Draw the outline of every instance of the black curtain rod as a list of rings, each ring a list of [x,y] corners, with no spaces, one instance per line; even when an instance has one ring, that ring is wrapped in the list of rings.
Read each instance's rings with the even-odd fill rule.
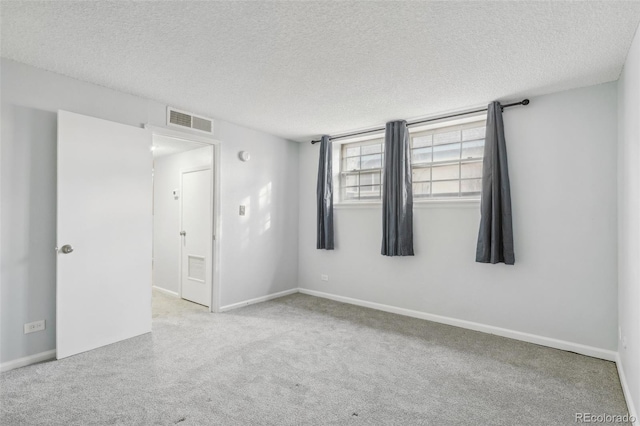
[[[443,116],[412,122],[407,124],[409,126],[450,118],[473,114],[483,112],[488,110],[486,108],[481,109]],[[378,128],[359,132],[351,133],[334,137],[330,137],[329,140],[333,140],[343,138],[351,137],[370,133],[379,132],[385,130],[385,127]],[[502,105],[502,109],[509,107],[521,105],[527,105],[530,103],[529,99],[525,99],[520,102]],[[315,144],[321,142],[320,140],[312,140],[310,144]]]

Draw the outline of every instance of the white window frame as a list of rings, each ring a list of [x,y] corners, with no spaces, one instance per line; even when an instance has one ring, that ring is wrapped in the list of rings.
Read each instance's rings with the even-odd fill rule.
[[[343,161],[342,153],[344,145],[359,143],[364,144],[369,141],[380,139],[384,139],[384,131],[367,135],[335,140],[333,144],[333,182],[335,198],[334,207],[341,208],[363,208],[380,207],[382,203],[382,198],[361,200],[343,200],[342,195]],[[481,122],[486,123],[486,112],[453,120],[442,120],[421,126],[416,126],[409,129],[411,138],[430,133],[440,129],[452,127],[472,128]],[[454,205],[465,207],[476,207],[480,201],[480,195],[472,195],[474,196],[442,197],[433,196],[427,197],[414,197],[414,208]],[[451,160],[449,163],[457,163],[461,168],[461,164],[465,163],[465,159]],[[457,181],[465,180],[459,175]],[[474,161],[482,161],[481,157]],[[382,174],[381,176],[381,192],[382,190]],[[412,171],[416,165],[412,165]]]
[[[338,148],[340,152],[339,157],[339,162],[338,187],[339,193],[338,197],[342,200],[343,189],[353,187],[361,191],[363,187],[378,187],[381,195],[377,198],[368,198],[353,200],[345,200],[344,203],[355,203],[380,202],[382,191],[382,173],[384,158],[384,138],[377,135],[376,137],[356,142],[342,143]],[[381,155],[380,168],[373,168],[353,170],[346,170],[345,167],[346,160],[350,158],[360,158],[372,155]],[[343,156],[343,151],[349,148],[363,147],[372,145],[380,145],[380,151],[367,154],[359,154],[355,156]],[[379,183],[371,183],[370,185],[362,184],[361,179],[363,175],[375,175],[379,174]],[[358,175],[358,186],[353,186],[343,185],[343,181],[346,180],[348,175],[353,176]]]

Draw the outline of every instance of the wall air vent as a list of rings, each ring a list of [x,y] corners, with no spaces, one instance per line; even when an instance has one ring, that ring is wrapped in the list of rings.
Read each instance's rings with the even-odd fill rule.
[[[167,125],[171,126],[187,128],[200,132],[211,134],[213,133],[213,120],[205,117],[194,115],[194,114],[178,110],[168,106],[167,113]]]

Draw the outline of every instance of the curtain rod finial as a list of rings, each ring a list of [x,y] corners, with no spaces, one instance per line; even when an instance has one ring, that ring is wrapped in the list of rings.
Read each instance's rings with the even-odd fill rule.
[[[531,102],[530,101],[529,99],[525,99],[522,101],[522,105],[527,105]]]

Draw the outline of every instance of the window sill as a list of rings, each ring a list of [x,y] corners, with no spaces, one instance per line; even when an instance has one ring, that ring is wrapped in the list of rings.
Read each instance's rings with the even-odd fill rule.
[[[479,197],[474,199],[438,199],[415,201],[413,205],[414,209],[446,208],[475,208],[479,209],[480,203]],[[376,202],[343,202],[334,204],[334,209],[376,209],[382,207],[382,203],[378,201]]]
[[[381,208],[381,202],[344,202],[340,203],[334,204],[334,209],[366,209]]]

